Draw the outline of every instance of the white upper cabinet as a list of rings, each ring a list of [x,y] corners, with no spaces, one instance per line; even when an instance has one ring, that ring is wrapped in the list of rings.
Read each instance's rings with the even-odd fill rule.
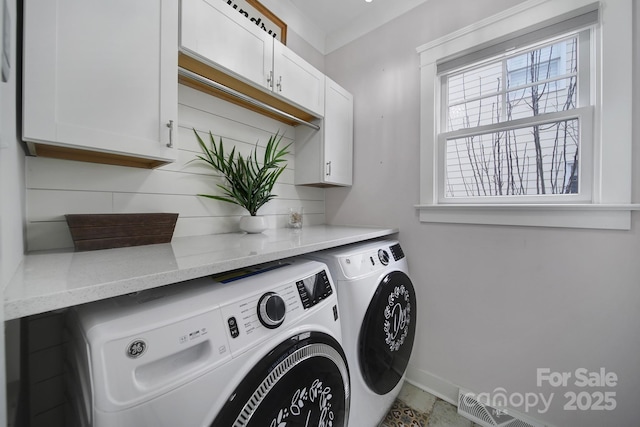
[[[224,1],[216,0],[185,0],[181,2],[180,31],[180,47],[183,52],[238,78],[246,79],[260,86],[267,86],[273,62],[273,38],[256,26],[248,25],[244,16],[232,9]],[[232,13],[227,15],[227,9],[231,9]]]
[[[325,173],[325,182],[341,185],[352,185],[353,155],[353,95],[327,77],[326,79],[325,98],[326,105],[324,123],[324,147],[325,165],[328,169]]]
[[[175,137],[177,133],[177,55],[178,9],[176,0],[121,0],[99,1],[64,0],[24,0],[23,137],[35,154],[78,159],[98,153],[93,161],[107,163],[126,164],[126,160],[143,159],[138,166],[153,167],[176,160],[177,154]]]
[[[352,186],[353,156],[353,96],[347,91],[335,82],[326,77],[325,88],[325,105],[324,118],[317,121],[321,129],[316,130],[303,126],[296,127],[296,155],[295,184],[299,185],[340,186]]]
[[[273,40],[273,67],[274,85],[273,90],[279,95],[294,102],[299,105],[305,107],[320,117],[324,115],[325,89],[325,75],[311,65],[277,40]]]
[[[224,1],[216,0],[182,0],[181,5],[180,32],[180,49],[182,53],[260,90],[307,111],[317,117],[322,117],[324,110],[324,74],[315,68]]]

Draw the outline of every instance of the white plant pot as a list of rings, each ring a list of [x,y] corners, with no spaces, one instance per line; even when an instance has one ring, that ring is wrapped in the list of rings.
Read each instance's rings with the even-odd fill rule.
[[[266,217],[256,215],[258,216],[245,216],[241,217],[239,226],[241,230],[252,234],[257,233],[261,233],[268,228],[267,223]]]

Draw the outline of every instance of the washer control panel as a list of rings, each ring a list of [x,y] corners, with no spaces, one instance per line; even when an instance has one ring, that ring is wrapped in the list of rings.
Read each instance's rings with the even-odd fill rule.
[[[291,282],[277,286],[266,292],[257,293],[221,307],[221,311],[227,330],[232,353],[239,351],[248,346],[254,345],[258,341],[266,338],[284,325],[288,324],[304,312],[300,296],[295,282]]]
[[[323,270],[318,273],[296,282],[297,288],[304,308],[308,309],[314,306],[326,298],[330,296],[333,292],[329,279],[325,270]]]
[[[347,255],[339,258],[339,263],[346,278],[354,278],[384,269],[391,263],[394,262],[391,258],[387,248],[377,248],[354,254]]]
[[[221,284],[217,297],[222,301],[227,301],[220,305],[220,312],[231,351],[233,357],[261,344],[284,331],[304,317],[312,316],[336,320],[331,309],[331,299],[336,297],[326,265],[313,261],[291,259],[283,263],[270,263],[258,266],[249,270],[245,269],[215,277]]]

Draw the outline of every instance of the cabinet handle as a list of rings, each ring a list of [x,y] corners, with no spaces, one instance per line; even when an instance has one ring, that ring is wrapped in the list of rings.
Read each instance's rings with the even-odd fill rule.
[[[167,128],[169,128],[169,143],[168,143],[165,145],[169,148],[173,148],[173,139],[174,121],[172,120],[170,120],[166,125]]]
[[[326,176],[330,176],[331,174],[331,161],[330,161],[326,163],[327,168],[326,169]]]
[[[267,83],[269,88],[273,90],[273,71],[270,71],[268,76],[267,79]]]
[[[279,76],[279,80],[277,84],[278,92],[282,92],[282,76]]]

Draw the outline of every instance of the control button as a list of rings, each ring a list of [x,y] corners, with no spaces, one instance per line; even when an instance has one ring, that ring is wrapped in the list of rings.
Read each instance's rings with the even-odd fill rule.
[[[304,308],[306,309],[310,307],[311,307],[309,296],[306,290],[302,281],[297,281],[296,284],[300,298]]]
[[[384,266],[388,265],[389,261],[389,255],[387,251],[382,249],[381,248],[378,252],[378,257],[380,261]]]
[[[237,338],[239,335],[239,329],[237,325],[237,321],[236,321],[235,317],[230,317],[228,320],[228,324],[230,333],[232,338]]]
[[[266,293],[260,298],[257,309],[258,318],[264,326],[270,329],[274,329],[280,326],[284,321],[286,313],[286,305],[282,297],[280,297],[275,291]]]

